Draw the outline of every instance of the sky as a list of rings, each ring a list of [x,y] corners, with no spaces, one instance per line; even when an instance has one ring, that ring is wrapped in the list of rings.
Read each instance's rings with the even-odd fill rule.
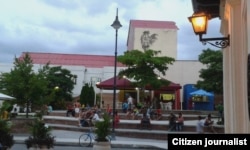
[[[174,21],[179,29],[177,32],[177,60],[197,60],[202,51],[208,48],[217,49],[208,45],[204,45],[200,42],[198,37],[194,33],[191,24],[187,18],[193,14],[193,12],[191,0],[21,0],[0,0],[0,63],[13,63],[15,57],[19,57],[24,52],[60,53],[71,54],[111,55],[115,55],[115,30],[110,26],[115,19],[117,7],[118,11],[119,20],[123,27],[118,30],[118,38],[117,49],[118,55],[122,55],[127,49],[127,41],[129,25],[129,20],[146,20],[169,21]],[[209,21],[207,37],[216,37],[221,36],[219,32],[220,28],[220,19],[213,19]]]

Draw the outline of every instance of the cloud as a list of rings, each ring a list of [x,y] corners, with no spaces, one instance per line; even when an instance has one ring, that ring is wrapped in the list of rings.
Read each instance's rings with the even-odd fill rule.
[[[27,0],[23,1],[17,0],[0,0],[0,21],[0,53],[0,63],[5,62],[12,63],[15,56],[20,56],[23,51],[38,52],[67,53],[106,55],[114,55],[115,39],[115,30],[110,26],[114,21],[116,13],[116,8],[119,8],[119,19],[122,25],[118,32],[118,55],[122,54],[126,50],[129,22],[132,19],[174,21],[178,27],[178,59],[197,59],[203,48],[207,48],[198,41],[198,36],[195,36],[187,17],[193,15],[191,1],[181,0],[125,0],[107,0],[103,1],[97,0],[36,0]],[[212,29],[218,29],[218,31],[214,30],[211,31],[212,35],[219,33],[218,20],[212,23]]]

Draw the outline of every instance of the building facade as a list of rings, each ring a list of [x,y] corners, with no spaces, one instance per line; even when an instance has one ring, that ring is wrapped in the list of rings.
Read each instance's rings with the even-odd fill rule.
[[[73,91],[73,97],[79,96],[81,91],[82,87],[85,83],[89,83],[93,85],[96,93],[102,94],[102,100],[107,104],[112,104],[112,90],[103,90],[96,88],[95,83],[106,80],[114,76],[114,56],[96,55],[65,54],[47,53],[39,53],[29,52],[34,64],[34,69],[36,70],[44,65],[50,61],[51,66],[61,66],[71,71],[72,74],[77,75],[77,81],[75,87]],[[135,20],[131,20],[129,30],[127,44],[129,50],[137,49],[143,51],[150,49],[157,50],[161,50],[161,56],[165,56],[172,57],[176,59],[177,55],[177,33],[178,29],[174,22],[166,21],[157,21]],[[173,65],[169,65],[169,69],[167,71],[165,76],[159,74],[161,77],[176,83],[180,84],[182,87],[187,84],[195,84],[199,79],[199,72],[201,68],[204,68],[203,64],[196,60],[176,60]],[[0,64],[0,72],[9,72],[13,65],[11,64]],[[117,75],[120,70],[126,67],[118,62],[117,69]],[[178,94],[181,102],[183,100],[183,89],[181,89]],[[25,53],[24,53],[19,57],[23,57]],[[118,89],[117,92],[121,92]]]
[[[144,51],[148,49],[156,50],[160,50],[161,52],[160,56],[166,56],[171,57],[175,59],[177,59],[177,32],[178,28],[175,23],[176,22],[168,21],[159,21],[139,20],[131,20],[130,23],[128,35],[127,49],[130,50],[136,49],[139,50]]]

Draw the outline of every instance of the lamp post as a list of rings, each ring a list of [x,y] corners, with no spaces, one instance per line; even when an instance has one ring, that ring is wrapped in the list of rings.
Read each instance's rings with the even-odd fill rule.
[[[111,26],[115,29],[115,52],[114,67],[114,81],[113,96],[113,120],[112,135],[112,139],[115,140],[115,128],[114,130],[115,124],[115,117],[116,101],[116,77],[117,61],[117,40],[118,30],[121,26],[122,28],[122,26],[119,21],[118,18],[118,8],[117,8],[115,21],[113,23]]]

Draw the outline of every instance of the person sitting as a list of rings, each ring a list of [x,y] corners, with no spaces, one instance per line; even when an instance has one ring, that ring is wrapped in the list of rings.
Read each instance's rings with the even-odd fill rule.
[[[152,106],[149,106],[147,109],[147,114],[148,118],[152,119],[153,121],[155,114],[156,113],[152,110]]]
[[[71,116],[75,117],[73,116],[75,116],[75,112],[73,104],[69,104],[68,103],[67,108],[66,116],[70,116],[71,113]]]
[[[184,119],[182,113],[180,112],[178,117],[176,121],[176,131],[182,131],[184,123]]]
[[[196,130],[198,134],[203,134],[204,121],[203,121],[201,116],[198,116],[198,121],[196,125]]]
[[[151,129],[151,123],[149,117],[145,114],[147,113],[143,113],[143,115],[140,122],[140,129],[146,128],[147,129]]]
[[[205,118],[204,125],[205,127],[209,127],[210,129],[213,133],[217,133],[216,132],[213,126],[214,122],[213,120],[212,122],[211,115],[212,114],[207,114],[209,115]]]
[[[52,106],[50,104],[48,107],[47,113],[48,112],[49,115],[53,110]]]
[[[81,109],[79,113],[79,126],[82,127],[88,127],[89,126],[89,122],[88,122],[86,117],[87,111],[83,109]]]
[[[172,113],[170,113],[169,120],[169,131],[171,131],[175,130],[176,124],[176,116]]]
[[[79,117],[80,109],[81,105],[80,102],[76,101],[74,104],[75,117]]]
[[[126,117],[129,121],[132,117],[132,113],[133,113],[131,109],[128,109],[126,115]]]
[[[94,108],[94,109],[97,113],[99,116],[100,118],[102,115],[102,110],[99,105],[95,105]]]
[[[100,121],[99,115],[98,114],[96,110],[93,111],[93,116],[91,120],[93,124],[94,126],[96,122]]]
[[[139,111],[137,107],[134,106],[133,110],[131,116],[132,114],[132,120],[138,119],[137,118],[139,114]]]
[[[157,118],[155,119],[160,120],[162,118],[161,105],[158,105],[158,107],[156,111],[156,114]]]

